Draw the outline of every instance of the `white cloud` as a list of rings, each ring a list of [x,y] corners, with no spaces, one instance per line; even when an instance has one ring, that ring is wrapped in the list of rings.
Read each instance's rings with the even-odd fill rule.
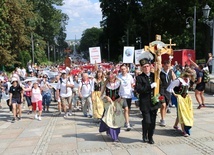
[[[60,7],[57,7],[57,8],[62,10],[62,12],[67,14],[69,17],[68,25],[66,27],[67,39],[74,39],[75,35],[76,35],[77,39],[80,39],[82,35],[82,33],[85,29],[93,27],[100,27],[100,22],[102,18],[101,7],[100,9],[100,4],[99,0],[64,0],[64,5]]]

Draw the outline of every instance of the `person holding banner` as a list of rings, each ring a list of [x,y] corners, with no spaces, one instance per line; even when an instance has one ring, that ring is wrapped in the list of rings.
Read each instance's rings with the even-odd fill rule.
[[[151,144],[154,144],[153,136],[155,128],[156,122],[157,111],[159,107],[159,103],[156,98],[155,100],[154,93],[154,88],[157,87],[157,83],[154,80],[154,73],[151,72],[151,65],[149,59],[145,58],[142,58],[140,61],[141,68],[143,73],[136,77],[135,91],[139,94],[139,106],[142,113],[143,118],[142,123],[142,132],[143,132],[142,136],[143,142],[147,142]]]

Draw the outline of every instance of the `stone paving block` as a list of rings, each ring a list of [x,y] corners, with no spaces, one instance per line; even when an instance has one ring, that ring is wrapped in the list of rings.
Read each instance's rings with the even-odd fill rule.
[[[130,155],[143,155],[141,154],[150,155],[164,155],[166,154],[162,152],[159,148],[155,147],[147,147],[149,148],[144,148],[130,149],[126,150],[128,151]]]
[[[15,134],[16,135],[17,134],[18,135],[24,131],[24,129],[9,129],[11,130],[7,129],[9,130],[5,130],[1,132],[2,135]]]
[[[34,129],[24,130],[19,136],[19,138],[28,137],[36,137],[41,136],[44,131],[45,128],[39,128],[41,129],[36,128],[38,129]]]
[[[22,147],[12,148],[8,148],[1,154],[4,155],[31,155],[33,151],[34,147],[35,146],[30,146],[32,147]]]
[[[2,150],[7,148],[15,139],[16,138],[8,138],[4,139],[0,139],[0,149],[2,149]]]
[[[9,146],[10,148],[23,147],[27,147],[34,146],[38,143],[39,139],[40,138],[35,137],[37,138],[30,138],[32,139],[27,138],[27,139],[22,138],[18,138],[13,141]]]
[[[53,144],[49,145],[47,151],[49,153],[59,151],[59,152],[63,152],[75,150],[77,149],[77,144],[74,142],[61,142],[63,143]]]
[[[191,147],[186,144],[175,144],[177,145],[173,144],[175,145],[165,145],[159,146],[160,150],[161,150],[167,155],[173,155],[171,154],[176,155],[199,155],[203,154],[201,152],[196,150],[195,148]]]
[[[11,134],[9,133],[7,134],[0,134],[0,139],[14,138],[16,138],[20,135],[17,133]]]
[[[2,122],[0,125],[0,129],[4,129],[8,128],[11,124],[11,122]]]
[[[62,144],[72,143],[76,141],[76,137],[58,137],[56,138],[52,137],[50,141],[49,145]]]
[[[124,155],[130,155],[130,153],[126,150],[111,150],[111,154],[114,155],[121,155],[119,154]],[[141,155],[142,155],[142,154],[141,153]]]
[[[89,149],[87,150],[94,149],[98,149],[104,147],[105,149],[106,145],[105,142],[101,141],[86,141],[82,142],[78,142],[78,149]]]
[[[105,150],[94,152],[96,151],[92,152],[86,150],[85,152],[78,152],[78,155],[112,155],[112,154],[109,150]],[[119,153],[118,155],[120,155]]]
[[[205,144],[206,145],[213,149],[214,149],[214,142],[212,141],[207,141],[209,142],[204,142]]]

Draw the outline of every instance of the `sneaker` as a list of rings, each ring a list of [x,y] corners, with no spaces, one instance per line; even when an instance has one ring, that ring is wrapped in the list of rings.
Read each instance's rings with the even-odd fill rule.
[[[72,116],[72,112],[68,112],[68,116]]]
[[[169,109],[167,109],[167,113],[171,113],[171,110]]]
[[[189,137],[189,134],[188,134],[184,132],[183,133],[184,138],[185,137]]]
[[[125,124],[127,125],[126,130],[126,131],[130,131],[131,129],[131,127],[129,123]]]
[[[21,119],[21,117],[17,117],[17,120],[20,121]]]
[[[42,120],[40,115],[38,118],[39,122],[40,121]]]
[[[84,114],[84,117],[88,117],[88,115],[86,114]]]
[[[15,123],[15,118],[13,118],[11,122],[11,123]]]
[[[127,123],[124,123],[124,127],[126,128],[127,127]]]
[[[200,104],[197,108],[197,109],[201,109],[202,105]]]
[[[165,121],[164,120],[160,120],[160,126],[165,127],[166,125]]]
[[[67,118],[68,117],[68,113],[67,112],[64,116],[64,118]]]
[[[173,127],[175,130],[179,130],[181,129],[177,126],[173,126]]]
[[[36,114],[34,118],[37,119],[38,119],[38,115]]]
[[[33,113],[31,112],[33,111],[28,111],[27,115],[28,113],[28,115]]]

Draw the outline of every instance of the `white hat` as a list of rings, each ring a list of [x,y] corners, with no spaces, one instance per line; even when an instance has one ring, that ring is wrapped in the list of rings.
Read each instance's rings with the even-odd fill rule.
[[[15,77],[12,77],[11,82],[12,83],[15,81],[19,82],[17,81],[19,80]]]
[[[33,84],[38,84],[40,83],[36,80],[37,81],[33,81]]]
[[[67,71],[63,70],[62,69],[61,74],[66,74],[66,72]]]

